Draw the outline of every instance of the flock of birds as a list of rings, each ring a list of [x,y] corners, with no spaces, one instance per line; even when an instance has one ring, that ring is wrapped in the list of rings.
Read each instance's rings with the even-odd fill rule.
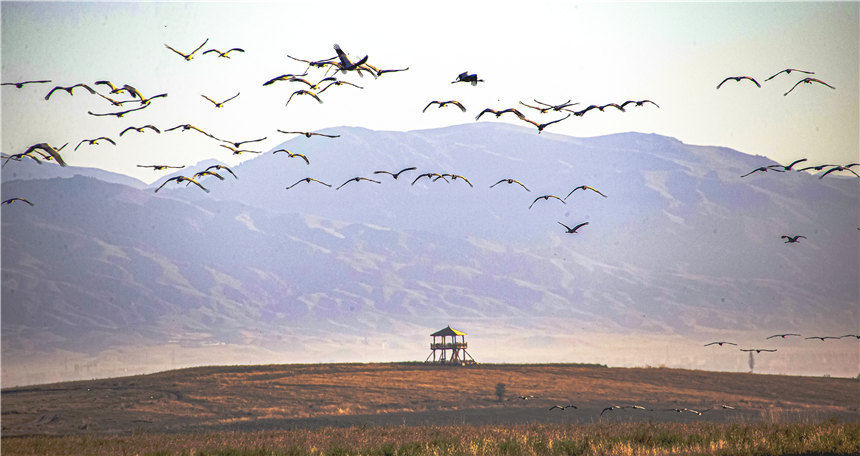
[[[805,340],[817,340],[821,341],[832,340],[836,340],[850,338],[860,340],[860,335],[856,334],[848,334],[840,336],[814,336],[804,337]],[[775,352],[779,350],[775,348],[739,348],[739,351],[759,354],[763,352]],[[765,340],[776,339],[784,339],[792,337],[803,337],[800,333],[782,333],[780,334],[775,334],[765,338]],[[704,345],[705,347],[712,346],[717,346],[721,347],[725,345],[738,346],[737,343],[726,341],[713,341]]]
[[[713,406],[712,408],[697,410],[689,408],[650,408],[640,405],[630,404],[628,405],[610,405],[602,409],[599,415],[601,418],[605,413],[617,410],[623,410],[627,409],[648,412],[662,412],[689,413],[693,415],[700,416],[707,412],[730,410],[737,410],[737,407],[721,404]],[[577,410],[581,408],[571,402],[569,399],[567,404],[556,403],[549,407],[548,411],[558,410],[562,412],[566,410]],[[520,395],[510,400],[526,401],[538,399],[538,397],[533,395]]]

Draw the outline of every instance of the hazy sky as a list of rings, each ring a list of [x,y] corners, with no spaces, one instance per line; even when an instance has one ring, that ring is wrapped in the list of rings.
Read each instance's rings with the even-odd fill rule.
[[[2,152],[12,155],[38,142],[69,146],[62,154],[71,165],[98,167],[152,181],[161,175],[136,164],[191,164],[210,157],[232,164],[239,160],[213,140],[192,132],[117,136],[123,128],[151,123],[163,129],[189,122],[226,140],[269,138],[254,149],[265,151],[290,137],[275,130],[312,130],[343,125],[392,130],[424,129],[471,122],[483,108],[519,107],[528,117],[545,121],[559,117],[519,106],[518,101],[579,102],[583,106],[649,98],[661,106],[591,113],[550,126],[546,131],[576,136],[590,136],[627,131],[653,132],[678,138],[687,143],[726,146],[786,163],[805,156],[813,163],[846,163],[858,160],[860,129],[859,3],[574,3],[562,1],[504,2],[371,2],[304,2],[288,3],[2,3],[2,82],[50,78],[53,83],[2,89]],[[386,74],[377,79],[349,74],[343,78],[365,88],[333,87],[322,94],[323,104],[300,96],[284,107],[288,96],[303,84],[282,82],[263,87],[262,82],[284,73],[302,73],[306,65],[286,58],[322,59],[334,56],[334,42],[355,58],[369,54],[369,63],[381,68],[410,68],[408,72]],[[43,98],[54,85],[91,84],[100,79],[132,84],[147,96],[165,92],[170,95],[122,118],[88,116],[87,112],[113,112],[115,108],[99,97],[77,90],[74,96],[56,92],[47,102]],[[223,59],[207,53],[187,62],[163,44],[188,52],[209,39],[204,49],[240,47],[248,52]],[[764,79],[787,67],[810,70],[837,89],[807,83],[782,96],[802,75],[781,75],[765,84]],[[420,110],[433,99],[458,99],[469,109],[465,114],[454,108]],[[477,72],[487,82],[476,87],[450,83],[461,71]],[[724,77],[749,74],[764,85],[760,90],[747,81],[715,87]],[[117,141],[117,147],[106,144],[73,148],[80,140],[105,135]],[[240,96],[218,110],[200,95],[223,100],[240,92]],[[308,79],[320,79],[323,71],[312,69]],[[528,125],[511,117],[504,121]]]

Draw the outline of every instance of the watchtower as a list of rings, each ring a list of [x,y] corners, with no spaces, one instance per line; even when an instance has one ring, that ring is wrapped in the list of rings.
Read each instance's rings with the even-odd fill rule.
[[[425,361],[425,363],[446,364],[456,364],[463,365],[476,364],[476,362],[466,350],[467,346],[465,339],[466,333],[447,326],[431,335],[432,341],[430,345],[431,353]],[[437,338],[441,338],[441,342],[437,341]],[[460,340],[456,340],[459,336]]]

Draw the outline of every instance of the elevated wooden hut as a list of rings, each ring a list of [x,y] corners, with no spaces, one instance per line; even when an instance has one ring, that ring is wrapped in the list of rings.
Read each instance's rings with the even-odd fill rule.
[[[426,363],[463,365],[476,364],[476,362],[466,350],[467,346],[465,339],[466,333],[447,326],[446,327],[430,335],[432,339],[430,346],[431,352],[425,361]]]

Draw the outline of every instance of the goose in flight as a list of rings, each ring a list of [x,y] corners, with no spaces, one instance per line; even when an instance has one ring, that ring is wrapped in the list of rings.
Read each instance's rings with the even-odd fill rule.
[[[185,176],[176,176],[168,179],[159,186],[155,191],[156,192],[166,185],[169,181],[174,181],[177,183],[186,182],[193,183],[206,192],[209,193],[210,191],[195,180],[191,178]]]
[[[624,102],[620,105],[620,107],[623,111],[625,107],[629,104],[633,103],[637,107],[641,107],[646,103],[650,103],[657,107],[657,109],[661,107],[656,103],[651,100],[645,99],[647,100],[634,101],[636,100],[628,100]]]
[[[278,81],[290,81],[294,79],[300,78],[304,76],[307,76],[308,72],[301,74],[284,74],[271,79],[263,83],[263,86],[267,86],[272,84]]]
[[[179,169],[184,168],[184,166],[180,166],[160,165],[142,165],[138,164],[137,167],[146,168],[151,168],[156,171],[167,169]]]
[[[51,146],[47,143],[39,143],[29,147],[23,154],[30,155],[33,152],[42,151],[44,152],[37,152],[46,160],[54,159],[61,167],[67,166],[66,162],[62,158],[59,153],[68,143],[65,144],[57,149]]]
[[[227,99],[220,102],[218,102],[206,96],[201,94],[201,96],[210,102],[217,108],[221,108],[226,103],[234,99],[240,95],[240,93],[237,93],[237,94]]]
[[[30,206],[34,206],[34,204],[28,200],[23,198],[18,197],[14,197],[14,198],[7,199],[3,201],[0,204],[6,205],[10,205],[14,202],[16,201],[20,201],[30,205]]]
[[[93,139],[85,139],[81,140],[74,150],[77,150],[82,144],[86,143],[89,145],[98,145],[98,141],[103,140],[104,140],[110,143],[116,147],[116,143],[111,139],[107,137],[104,136]]]
[[[564,110],[570,112],[574,115],[578,117],[582,117],[585,114],[591,110],[596,109],[600,109],[600,106],[592,104],[585,108],[579,111],[573,111],[566,109]]]
[[[524,117],[522,113],[516,109],[512,108],[508,108],[500,111],[498,111],[488,108],[486,108],[480,113],[475,117],[476,122],[484,113],[492,113],[498,118],[503,114],[510,112],[520,118]]]
[[[462,82],[467,82],[474,86],[479,82],[484,82],[484,80],[478,78],[477,74],[470,74],[466,71],[458,75],[455,80],[451,82],[452,84]]]
[[[604,408],[601,412],[601,416],[606,412],[621,409],[627,409],[627,408],[640,410],[647,411],[653,411],[642,406],[636,405],[614,405]]]
[[[583,185],[576,187],[564,198],[565,200],[569,197],[577,190],[590,190],[606,198],[606,195],[602,193],[594,188],[587,185]]]
[[[815,78],[807,77],[797,82],[788,92],[784,93],[784,96],[788,95],[791,92],[799,85],[803,83],[809,84],[815,82],[826,86],[830,88],[835,90],[836,88],[823,81]]]
[[[89,115],[96,116],[114,116],[120,118],[129,113],[132,112],[144,109],[148,106],[144,105],[136,108],[129,109],[124,111],[108,113],[94,113],[91,111],[87,111]]]
[[[784,339],[787,337],[792,336],[796,336],[800,337],[801,335],[802,334],[792,333],[786,333],[784,334],[778,334],[772,335],[766,338],[767,339],[765,340],[780,337],[778,338]]]
[[[422,111],[422,113],[426,111],[430,106],[434,104],[438,104],[440,108],[450,104],[459,107],[462,112],[466,112],[466,108],[458,101],[454,100],[442,101],[434,100],[429,102]]]
[[[566,225],[561,222],[556,222],[565,228],[566,229],[566,233],[573,234],[577,233],[577,230],[582,227],[589,224],[589,222],[584,222],[577,225],[572,228]]]
[[[565,201],[557,196],[553,195],[545,195],[535,198],[534,200],[529,207],[530,210],[532,207],[538,200],[543,199],[548,201],[549,198],[554,198],[558,200],[564,204],[566,204]]]
[[[806,158],[802,158],[792,162],[788,165],[783,166],[783,169],[787,171],[790,170],[796,165],[803,162],[807,161],[807,159]]]
[[[815,339],[819,340],[823,342],[827,339],[840,339],[840,337],[830,336],[814,336],[810,337],[806,337],[803,339],[807,340],[811,340]]]
[[[757,168],[739,177],[743,178],[750,175],[756,172],[765,172],[769,171],[782,172],[786,172],[783,170],[777,168],[779,168],[783,166],[781,165],[767,165],[769,166],[765,166]]]
[[[317,92],[319,94],[323,93],[325,90],[332,86],[349,85],[360,89],[364,88],[360,86],[346,81],[337,80],[334,80],[324,87]]]
[[[578,409],[578,407],[569,402],[569,404],[565,405],[554,405],[547,410],[551,411],[557,409],[564,411],[564,410],[569,408]]]
[[[786,239],[785,243],[798,243],[800,238],[807,239],[805,236],[801,235],[789,236],[787,235],[783,235],[779,237],[782,239]]]
[[[208,171],[214,169],[221,170],[225,170],[231,174],[235,179],[239,179],[238,178],[231,169],[226,166],[218,164],[214,165],[212,165],[206,168],[204,171]]]
[[[218,54],[217,57],[226,58],[230,59],[229,53],[232,52],[240,52],[244,53],[245,51],[243,49],[239,48],[233,48],[229,49],[226,51],[222,52],[219,50],[212,48],[214,49],[209,49],[201,53],[203,54],[200,55],[205,55],[205,54],[214,52],[214,53]]]
[[[207,175],[211,175],[217,177],[218,179],[223,181],[224,179],[225,178],[216,172],[212,171],[206,170],[195,173],[192,177],[196,179],[196,178],[203,177]],[[187,185],[191,184],[189,182]]]
[[[711,342],[707,344],[704,345],[705,347],[713,345],[723,346],[724,344],[727,345],[731,345],[738,346],[736,345],[738,344],[725,341],[714,341],[716,342]]]
[[[308,177],[306,177],[287,187],[286,188],[286,189],[290,189],[295,186],[302,182],[309,183],[313,181],[328,187],[331,187],[331,185],[323,182],[314,178]]]
[[[367,62],[368,56],[366,55],[357,62],[351,62],[348,58],[346,54],[340,47],[338,44],[334,44],[334,49],[340,62],[339,70],[345,72],[357,69],[361,65],[365,64]]]
[[[136,131],[142,133],[144,129],[150,129],[154,131],[159,134],[161,133],[159,129],[154,126],[150,124],[139,127],[135,127],[133,126],[128,127],[122,131],[118,136],[122,136],[125,132],[132,131]]]
[[[726,82],[730,80],[733,80],[739,82],[744,79],[752,81],[758,88],[761,88],[761,86],[754,78],[747,76],[731,76],[733,77],[728,77],[726,78],[718,84],[716,88],[718,89]]]
[[[194,54],[198,51],[208,42],[208,37],[201,45],[188,54],[183,53],[166,44],[163,45],[167,48],[183,57],[187,61],[193,59]]]
[[[257,151],[242,149],[223,144],[219,144],[220,147],[223,147],[228,149],[231,150],[233,155],[239,155],[243,153],[249,153],[262,154],[262,151]]]
[[[181,124],[163,131],[167,132],[182,128],[182,132],[190,130],[194,130],[207,136],[213,139],[220,141],[224,141],[202,130],[197,127],[190,124]]]
[[[409,70],[409,66],[405,68],[401,69],[377,69],[375,70],[376,74],[377,77],[382,75],[386,73],[401,72]]]
[[[286,149],[280,149],[273,151],[273,154],[280,152],[284,152],[288,154],[289,157],[292,158],[298,157],[302,159],[309,165],[309,161],[305,154],[297,153],[293,153]]]
[[[285,105],[286,107],[294,96],[297,95],[309,95],[321,104],[323,102],[319,97],[317,94],[307,90],[302,89],[293,92],[288,99]]]
[[[554,111],[561,111],[570,106],[578,105],[580,103],[571,103],[570,99],[563,103],[557,105],[553,105],[533,99],[534,102],[543,106],[544,107],[538,107],[526,104],[521,101],[519,103],[525,106],[539,111],[542,113],[546,113],[551,110]]]
[[[232,145],[237,148],[241,147],[242,144],[248,143],[259,142],[264,140],[268,137],[264,137],[262,138],[251,140],[247,140],[235,142],[225,140],[221,140],[219,141],[225,142]]]
[[[776,349],[767,349],[755,348],[752,348],[748,349],[740,349],[740,351],[747,352],[755,352],[758,354],[762,352],[775,352],[778,350]]]
[[[303,135],[307,138],[311,138],[313,136],[321,136],[329,138],[336,138],[341,136],[339,135],[332,135],[314,132],[294,131],[285,131],[278,129],[277,131],[281,133],[288,134],[298,134]]]
[[[83,83],[79,83],[74,85],[66,87],[61,86],[57,86],[52,89],[48,92],[44,98],[45,100],[49,100],[50,96],[57,90],[62,90],[66,92],[70,95],[74,95],[73,93],[73,89],[80,87],[84,88],[92,94],[96,94],[97,92],[87,85]]]
[[[526,186],[519,181],[515,179],[511,178],[504,178],[489,187],[492,188],[499,184],[504,182],[510,184],[511,184],[515,183],[519,185],[527,191],[531,192],[530,191]]]
[[[807,74],[816,74],[813,72],[802,70],[792,68],[788,68],[783,70],[782,70],[764,80],[764,82],[770,81],[772,79],[783,73],[789,75],[793,72],[797,72]]]
[[[388,174],[392,176],[395,180],[403,173],[407,171],[416,170],[417,170],[417,167],[412,166],[414,167],[408,167],[401,170],[397,172],[396,173],[385,170],[374,171],[374,174]]]
[[[843,166],[837,165],[823,173],[819,176],[819,179],[821,179],[828,174],[832,172],[839,171],[848,171],[855,175],[855,176],[860,177],[858,174],[847,166]]]
[[[859,340],[860,340],[860,334],[848,334],[846,335],[840,336],[840,340],[842,338],[848,338],[853,337]]]
[[[382,182],[371,179],[363,177],[355,177],[348,180],[335,189],[338,190],[346,185],[351,182],[354,182],[367,181],[379,184]]]
[[[0,83],[0,86],[14,86],[19,89],[23,88],[27,84],[48,83],[53,82],[50,80],[28,80],[30,81],[12,82],[8,82]]]
[[[624,108],[620,105],[616,103],[607,103],[607,104],[600,106],[596,107],[603,113],[605,109],[609,107],[613,107],[623,112],[626,112]]]
[[[825,168],[828,167],[834,166],[838,166],[839,165],[827,164],[821,164],[823,165],[819,165],[804,167],[797,170],[798,172],[802,171],[811,170],[820,171]]]
[[[156,98],[166,97],[169,95],[166,93],[159,94],[151,97],[145,97],[142,93],[132,86],[128,84],[123,85],[123,89],[127,91],[134,97],[138,98],[141,105],[148,105],[152,100]]]
[[[413,181],[411,185],[415,185],[416,182],[422,178],[425,177],[434,181],[439,179],[440,178],[444,180],[445,182],[449,182],[448,181],[442,174],[436,173],[425,173],[416,177]]]
[[[436,179],[447,177],[450,177],[452,181],[454,181],[458,179],[461,179],[467,183],[471,187],[473,187],[472,183],[467,179],[461,175],[446,173],[438,176]]]
[[[542,133],[543,129],[550,125],[564,120],[571,116],[571,114],[569,114],[562,118],[558,119],[545,123],[541,124],[532,120],[528,119],[524,116],[521,116],[520,119],[524,121],[532,124],[538,128],[538,133]]]

